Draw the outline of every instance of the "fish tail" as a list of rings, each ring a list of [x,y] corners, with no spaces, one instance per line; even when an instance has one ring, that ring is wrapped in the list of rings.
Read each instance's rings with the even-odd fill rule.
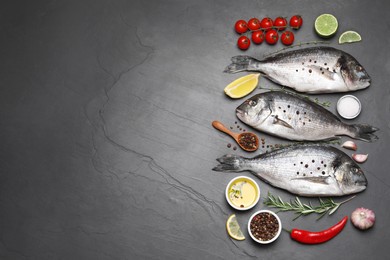
[[[244,158],[240,156],[234,155],[224,155],[224,156],[217,159],[217,160],[220,164],[213,168],[212,170],[216,171],[233,172],[239,172],[245,170],[243,166]]]
[[[231,58],[232,63],[225,68],[224,72],[227,73],[235,73],[243,71],[255,71],[262,72],[259,69],[257,65],[260,64],[260,61],[256,59],[249,56],[243,55],[238,55],[240,56],[235,56]]]
[[[354,124],[356,125],[351,125],[352,129],[352,133],[353,133],[352,137],[356,139],[368,142],[373,142],[379,139],[378,138],[375,134],[372,134],[380,129],[367,124]]]

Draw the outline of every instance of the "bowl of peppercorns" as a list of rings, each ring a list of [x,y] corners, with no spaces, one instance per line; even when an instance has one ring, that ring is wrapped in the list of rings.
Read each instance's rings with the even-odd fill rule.
[[[281,221],[279,217],[273,212],[269,210],[261,210],[254,213],[250,218],[248,222],[248,231],[252,239],[258,243],[263,244],[268,244],[274,242],[279,236],[281,232],[282,228]]]

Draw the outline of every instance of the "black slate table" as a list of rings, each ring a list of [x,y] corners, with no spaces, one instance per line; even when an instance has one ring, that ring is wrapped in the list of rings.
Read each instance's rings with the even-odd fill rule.
[[[178,1],[58,1],[40,0],[36,1],[3,1],[0,10],[1,47],[0,82],[1,147],[0,152],[0,259],[298,259],[385,259],[390,239],[388,223],[390,216],[388,208],[390,183],[388,150],[390,145],[389,134],[390,89],[388,83],[390,69],[388,1],[230,1]],[[232,56],[242,54],[236,47],[237,36],[233,30],[234,22],[239,19],[302,15],[305,23],[296,34],[296,42],[320,41],[313,29],[314,18],[323,13],[332,13],[339,19],[339,30],[337,36],[327,41],[327,46],[333,46],[349,52],[361,62],[372,78],[372,85],[367,89],[353,93],[362,101],[363,110],[359,117],[349,123],[365,122],[379,127],[379,141],[372,143],[356,141],[360,153],[369,153],[368,161],[362,165],[369,183],[367,190],[340,208],[335,214],[316,221],[316,216],[306,216],[293,221],[294,214],[290,212],[278,213],[285,229],[298,228],[320,230],[331,226],[360,206],[374,209],[378,222],[367,232],[357,231],[349,221],[342,234],[327,243],[314,246],[298,244],[284,231],[277,241],[267,246],[258,245],[250,239],[245,227],[249,217],[255,210],[268,208],[262,204],[268,191],[287,200],[294,199],[293,195],[257,180],[262,192],[260,203],[248,212],[237,212],[228,205],[224,196],[225,185],[238,174],[215,172],[211,170],[217,163],[215,159],[227,153],[253,156],[226,146],[232,139],[212,128],[211,122],[216,119],[232,127],[237,120],[233,109],[244,100],[231,100],[222,93],[226,85],[243,74],[229,75],[222,72]],[[235,212],[247,238],[244,242],[229,239],[225,227],[227,217]],[[340,46],[337,42],[338,36],[345,30],[357,30],[363,38],[363,42]],[[245,53],[260,58],[265,54],[282,49],[282,44],[253,46]],[[340,94],[318,95],[319,100],[332,102],[329,108],[333,113]],[[287,143],[282,140],[257,132],[268,144]],[[259,87],[278,88],[273,82],[261,77]],[[238,123],[245,130],[253,129]],[[305,200],[317,204],[317,199]]]

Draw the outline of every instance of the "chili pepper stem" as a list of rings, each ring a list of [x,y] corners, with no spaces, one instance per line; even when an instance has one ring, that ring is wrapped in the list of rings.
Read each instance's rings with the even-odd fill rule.
[[[290,235],[292,231],[293,230],[289,230],[283,227],[282,226],[282,230],[283,230],[289,233]]]

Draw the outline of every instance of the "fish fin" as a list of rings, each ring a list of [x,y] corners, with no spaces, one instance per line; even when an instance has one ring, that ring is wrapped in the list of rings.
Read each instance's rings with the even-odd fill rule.
[[[353,133],[351,137],[352,137],[356,139],[368,142],[373,142],[379,139],[377,136],[373,134],[375,132],[379,130],[379,129],[370,125],[366,124],[354,124],[356,125],[351,125],[352,129],[352,133]]]
[[[217,159],[217,160],[220,164],[213,168],[212,170],[216,171],[233,172],[237,172],[245,170],[241,165],[241,162],[242,164],[244,158],[240,156],[234,155],[224,155],[224,156]]]
[[[317,65],[309,65],[311,66],[307,66],[314,71],[316,71],[316,72],[321,74],[325,77],[331,80],[335,79],[334,78],[334,74],[336,74],[335,72],[331,71],[324,67]]]
[[[335,171],[341,166],[343,162],[342,161],[342,157],[344,156],[338,156],[333,160],[332,165],[332,167],[334,171]]]
[[[347,61],[347,57],[346,59],[345,55],[341,55],[338,60],[336,67],[337,65],[340,69],[342,75],[344,79],[351,73],[351,71],[349,67]]]
[[[325,145],[329,142],[333,142],[340,141],[341,139],[341,137],[339,136],[334,136],[332,137],[331,137],[323,139],[316,141],[312,141],[315,143],[321,144],[325,144]]]
[[[255,65],[259,63],[260,62],[256,59],[249,56],[243,55],[238,55],[231,58],[232,63],[225,68],[224,72],[227,73],[235,73],[243,71],[257,71],[261,73],[261,71],[259,71]]]
[[[277,115],[275,116],[274,117],[273,124],[278,124],[285,127],[292,129],[295,129],[292,126],[283,120],[278,118],[278,115]]]
[[[302,180],[314,183],[324,184],[328,184],[327,178],[328,180],[329,176],[319,176],[317,177],[305,177],[297,178],[293,178],[293,180]]]

